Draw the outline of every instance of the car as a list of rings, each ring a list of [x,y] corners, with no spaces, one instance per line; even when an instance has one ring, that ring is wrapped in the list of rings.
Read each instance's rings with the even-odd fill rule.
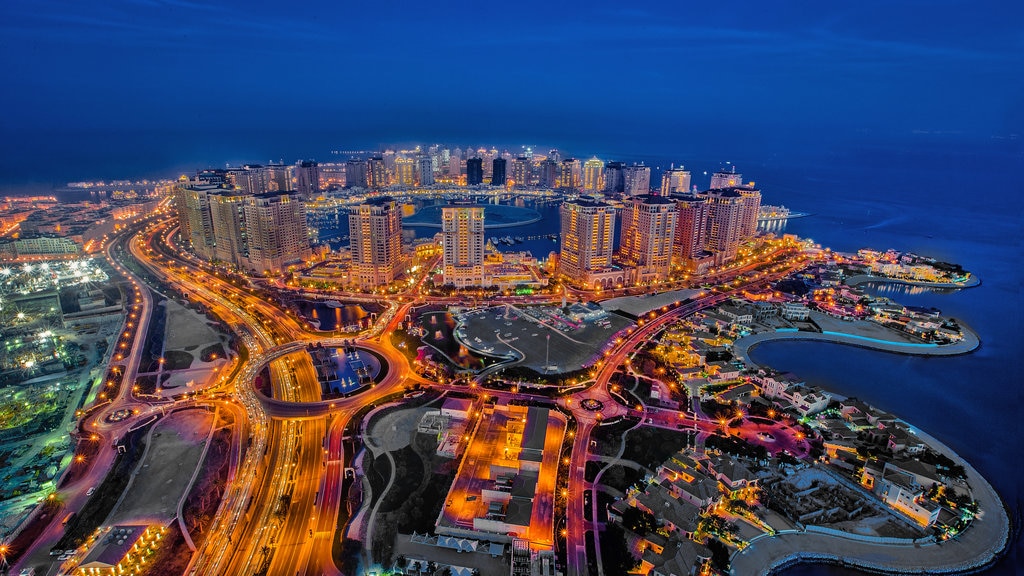
[[[96,488],[95,487],[91,487],[87,490],[86,495],[89,496],[90,496],[95,492]]]

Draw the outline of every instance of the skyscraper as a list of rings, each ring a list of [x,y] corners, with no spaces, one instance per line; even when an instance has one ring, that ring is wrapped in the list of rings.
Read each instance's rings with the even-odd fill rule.
[[[649,194],[642,194],[628,199],[622,215],[622,230],[620,242],[620,258],[627,264],[635,268],[635,282],[642,283],[667,280],[671,272],[671,268],[676,222],[676,204],[670,199]]]
[[[650,167],[642,165],[635,164],[624,168],[623,172],[624,184],[624,193],[631,196],[640,195],[645,195],[650,193]]]
[[[691,179],[691,173],[682,167],[677,169],[673,167],[663,172],[662,177],[660,193],[661,196],[668,196],[678,193],[685,193],[689,191]]]
[[[492,186],[504,186],[506,183],[506,160],[503,158],[495,158],[492,162],[492,173],[490,182]]]
[[[450,154],[448,173],[449,176],[457,180],[462,175],[462,165],[463,159],[462,150],[459,148],[455,148]]]
[[[483,160],[480,158],[467,158],[466,163],[467,185],[472,186],[482,184],[483,180]]]
[[[364,290],[382,287],[394,281],[401,271],[402,250],[401,237],[401,211],[396,202],[390,197],[383,197],[369,200],[361,204],[351,207],[348,215],[350,244],[352,260],[351,275],[353,284]]]
[[[385,188],[389,185],[388,180],[387,171],[384,158],[378,156],[369,159],[367,166],[367,183],[370,188],[375,189],[380,189]]]
[[[443,282],[457,287],[480,286],[483,282],[484,244],[484,208],[479,206],[444,206],[442,211],[443,257]]]
[[[579,190],[581,183],[581,164],[579,160],[574,158],[567,158],[561,162],[558,183],[558,187],[564,190]]]
[[[585,162],[583,168],[583,190],[590,192],[599,192],[603,190],[604,162],[597,158],[593,157]]]
[[[761,195],[759,190],[752,185],[739,185],[734,187],[734,190],[738,192],[742,199],[741,224],[741,229],[740,233],[743,239],[754,237],[757,232],[757,221],[759,216],[761,200]]]
[[[362,188],[368,186],[367,162],[358,160],[349,160],[345,166],[345,188],[359,187]]]
[[[735,189],[728,188],[709,190],[698,195],[708,200],[705,236],[705,248],[714,255],[714,261],[717,266],[735,260],[742,237],[743,198]]]
[[[728,188],[740,185],[742,182],[742,174],[736,173],[735,170],[735,166],[732,166],[730,171],[722,170],[716,171],[712,176],[710,185],[710,189],[721,189]]]
[[[548,159],[541,162],[539,168],[539,186],[545,188],[554,188],[558,186],[559,172],[559,165],[552,160]]]
[[[681,267],[692,270],[692,262],[704,252],[708,212],[708,197],[686,194],[678,194],[671,197],[676,203],[677,216],[676,221],[675,248],[676,260]]]
[[[592,273],[611,266],[612,260],[615,224],[615,208],[605,203],[581,198],[576,200],[564,202],[560,207],[561,233],[561,248],[558,266],[559,273],[572,283],[583,285],[592,284]]]
[[[624,172],[625,168],[625,164],[621,162],[609,162],[605,165],[604,172],[604,191],[608,193],[622,193],[625,189],[625,177]]]
[[[301,161],[293,168],[294,174],[294,186],[282,190],[293,190],[297,191],[306,199],[314,198],[321,190],[320,172],[320,168],[318,163],[314,161]]]
[[[241,265],[251,272],[260,273],[280,273],[289,264],[298,263],[309,257],[311,253],[304,206],[298,194],[287,192],[274,192],[247,197],[243,211],[247,235],[248,257]]]
[[[415,176],[415,162],[412,158],[404,157],[400,157],[395,160],[394,170],[395,176],[395,184],[405,187],[410,187],[414,185],[416,181]]]
[[[224,190],[218,186],[210,184],[202,184],[197,181],[186,181],[179,183],[175,190],[175,202],[179,219],[180,233],[181,237],[198,257],[207,260],[214,259],[215,238],[210,207],[210,195]]]
[[[528,186],[530,182],[530,161],[525,157],[517,157],[512,163],[512,168],[511,177],[513,184],[516,188],[524,188]]]
[[[434,176],[434,157],[428,156],[419,156],[416,160],[416,184],[419,186],[429,186],[433,185],[435,181]]]
[[[249,196],[241,193],[226,190],[209,195],[211,218],[215,243],[213,255],[213,259],[235,266],[245,268],[246,262],[249,256],[248,241],[244,211],[244,207]]]

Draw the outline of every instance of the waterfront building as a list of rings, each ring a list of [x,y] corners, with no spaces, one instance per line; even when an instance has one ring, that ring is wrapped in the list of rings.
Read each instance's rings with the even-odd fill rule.
[[[367,163],[367,183],[370,188],[375,189],[381,189],[388,186],[388,179],[386,165],[383,157],[378,156],[369,159]]]
[[[503,158],[496,158],[492,161],[491,186],[504,186],[506,182],[506,160]]]
[[[625,189],[625,164],[622,162],[608,162],[605,166],[603,175],[604,187],[604,191],[608,193],[622,193]]]
[[[740,194],[742,199],[741,220],[741,228],[740,235],[745,239],[755,236],[757,232],[757,223],[760,212],[761,200],[761,192],[751,184],[736,186],[733,189]]]
[[[295,190],[306,200],[315,198],[322,189],[321,182],[320,165],[314,161],[299,161],[291,170],[292,176],[289,180],[289,184],[284,187],[278,187],[279,191]]]
[[[705,235],[705,248],[714,255],[714,261],[717,266],[735,259],[742,237],[742,223],[744,200],[740,193],[731,189],[714,189],[701,193],[700,196],[706,198],[708,202]]]
[[[677,169],[673,167],[663,172],[660,193],[663,197],[678,193],[685,193],[689,191],[691,179],[691,173],[682,167]]]
[[[298,263],[310,257],[311,252],[304,206],[299,195],[294,192],[276,192],[249,196],[243,209],[248,245],[248,257],[241,261],[244,268],[251,272],[261,274],[282,272],[289,264]]]
[[[482,184],[484,175],[483,172],[483,159],[478,157],[466,159],[466,165],[467,185],[472,186]]]
[[[564,190],[570,191],[579,189],[581,182],[581,165],[578,159],[573,158],[569,158],[561,161],[558,182],[558,187]]]
[[[435,171],[434,167],[436,156],[419,156],[416,160],[416,172],[415,177],[417,186],[430,186],[434,184],[435,180],[434,175]]]
[[[604,162],[597,158],[593,157],[585,162],[583,168],[583,190],[589,192],[599,192],[603,190],[604,186],[603,180],[604,166]]]
[[[742,181],[742,174],[736,173],[734,165],[729,171],[723,170],[716,171],[712,176],[711,182],[709,188],[712,189],[722,189],[729,188],[741,185]]]
[[[360,187],[364,187],[368,186],[368,166],[367,162],[359,160],[351,160],[345,163],[345,188]]]
[[[624,186],[624,193],[631,196],[638,195],[645,195],[650,193],[650,167],[642,165],[635,164],[624,168],[623,172]]]
[[[676,204],[676,229],[674,241],[675,263],[682,268],[691,272],[701,273],[697,264],[704,259],[709,199],[701,196],[685,194],[676,194],[670,197]]]
[[[544,188],[554,188],[558,187],[559,171],[559,167],[558,163],[550,159],[546,159],[540,163],[539,170],[539,185]]]
[[[635,270],[635,282],[646,283],[668,280],[671,270],[676,221],[676,204],[670,199],[649,194],[643,194],[629,198],[622,214],[622,229],[620,243],[620,259]]]
[[[593,284],[593,274],[612,267],[612,259],[615,230],[615,209],[608,204],[585,198],[565,202],[560,207],[561,233],[561,249],[558,262],[558,273],[573,283],[587,287]]]
[[[403,187],[412,187],[415,183],[415,162],[412,158],[404,157],[400,157],[395,160],[394,171],[395,176],[394,183]]]
[[[450,284],[457,287],[480,286],[483,282],[484,250],[484,208],[480,206],[444,206],[442,210],[443,266],[444,284]]]
[[[401,211],[396,201],[389,197],[372,199],[350,208],[348,217],[351,257],[352,264],[351,275],[352,282],[361,289],[367,290],[385,286],[394,281],[401,271],[402,249]]]
[[[511,177],[513,186],[519,188],[524,188],[530,184],[531,165],[529,160],[525,157],[518,157],[512,162]]]

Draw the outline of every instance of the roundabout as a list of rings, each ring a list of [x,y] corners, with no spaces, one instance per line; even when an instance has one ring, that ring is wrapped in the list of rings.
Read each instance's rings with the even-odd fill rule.
[[[580,406],[584,409],[591,412],[596,412],[601,410],[604,408],[604,404],[602,401],[592,398],[586,398],[580,401]]]

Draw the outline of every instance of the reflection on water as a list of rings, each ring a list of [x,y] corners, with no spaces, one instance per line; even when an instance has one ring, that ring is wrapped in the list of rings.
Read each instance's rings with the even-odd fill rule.
[[[788,220],[784,219],[778,220],[760,221],[757,226],[759,231],[770,233],[780,233],[785,231],[787,226]]]

